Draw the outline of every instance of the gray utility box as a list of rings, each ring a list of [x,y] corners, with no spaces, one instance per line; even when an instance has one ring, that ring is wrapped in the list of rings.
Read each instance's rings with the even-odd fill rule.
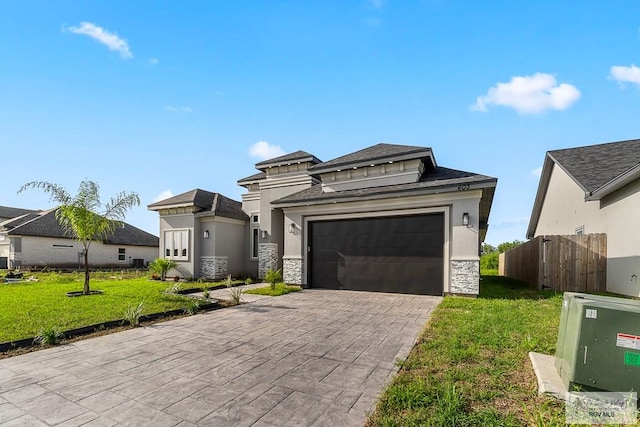
[[[564,296],[561,314],[555,360],[556,370],[569,391],[580,389],[587,391],[592,390],[599,390],[619,392],[640,392],[640,301],[630,299],[566,292]]]

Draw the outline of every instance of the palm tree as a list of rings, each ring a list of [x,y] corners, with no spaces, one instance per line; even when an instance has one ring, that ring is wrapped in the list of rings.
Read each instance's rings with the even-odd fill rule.
[[[78,192],[73,198],[62,186],[44,181],[32,181],[22,186],[18,193],[28,189],[41,189],[46,193],[50,194],[51,200],[60,205],[56,212],[56,217],[66,233],[81,243],[83,247],[84,267],[85,272],[83,294],[90,295],[90,275],[88,255],[90,244],[94,241],[103,241],[113,234],[116,228],[122,225],[126,212],[131,208],[140,204],[139,196],[132,192],[122,192],[111,198],[102,211],[102,205],[99,194],[99,186],[95,182],[85,179],[80,184]]]

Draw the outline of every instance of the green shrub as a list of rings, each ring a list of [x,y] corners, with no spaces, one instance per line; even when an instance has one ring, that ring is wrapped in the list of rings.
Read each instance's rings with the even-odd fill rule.
[[[55,345],[59,344],[61,340],[65,337],[63,332],[59,328],[55,327],[50,327],[40,331],[34,338],[33,343],[43,346],[48,345]]]
[[[237,305],[241,303],[242,301],[242,296],[243,292],[241,287],[233,287],[231,283],[230,283],[226,286],[229,288],[228,292],[232,305]]]
[[[149,264],[149,270],[153,273],[157,274],[161,280],[166,280],[166,277],[169,270],[177,268],[177,264],[175,261],[163,258],[157,258]]]
[[[282,276],[281,271],[280,269],[276,270],[270,269],[266,272],[264,279],[266,282],[270,283],[270,284],[272,291],[275,291],[276,285],[278,283],[282,281]]]
[[[143,310],[144,302],[142,301],[136,306],[129,305],[125,311],[123,323],[128,322],[131,327],[135,327],[139,326],[139,320]]]
[[[191,299],[188,303],[187,307],[184,309],[184,313],[189,315],[193,315],[200,311],[200,304],[199,300]]]

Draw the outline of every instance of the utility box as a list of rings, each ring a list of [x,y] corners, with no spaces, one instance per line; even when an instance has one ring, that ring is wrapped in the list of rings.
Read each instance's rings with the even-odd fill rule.
[[[620,392],[640,392],[640,301],[630,299],[566,292],[563,301],[555,360],[556,370],[569,391],[581,390],[585,391],[598,390]]]

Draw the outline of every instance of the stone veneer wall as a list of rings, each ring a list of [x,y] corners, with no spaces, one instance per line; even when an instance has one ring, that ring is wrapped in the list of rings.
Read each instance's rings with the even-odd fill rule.
[[[303,282],[303,260],[300,258],[288,258],[284,257],[283,260],[283,278],[284,282],[288,284],[292,284],[301,285]]]
[[[258,247],[258,255],[259,259],[258,272],[259,279],[263,279],[268,269],[277,270],[279,265],[278,248],[278,243],[260,243]]]
[[[480,265],[479,260],[451,260],[451,286],[450,293],[457,294],[467,294],[478,295],[479,291],[480,275]]]
[[[200,259],[200,277],[210,279],[217,280],[221,280],[227,277],[228,273],[228,257],[224,256],[201,256]]]

